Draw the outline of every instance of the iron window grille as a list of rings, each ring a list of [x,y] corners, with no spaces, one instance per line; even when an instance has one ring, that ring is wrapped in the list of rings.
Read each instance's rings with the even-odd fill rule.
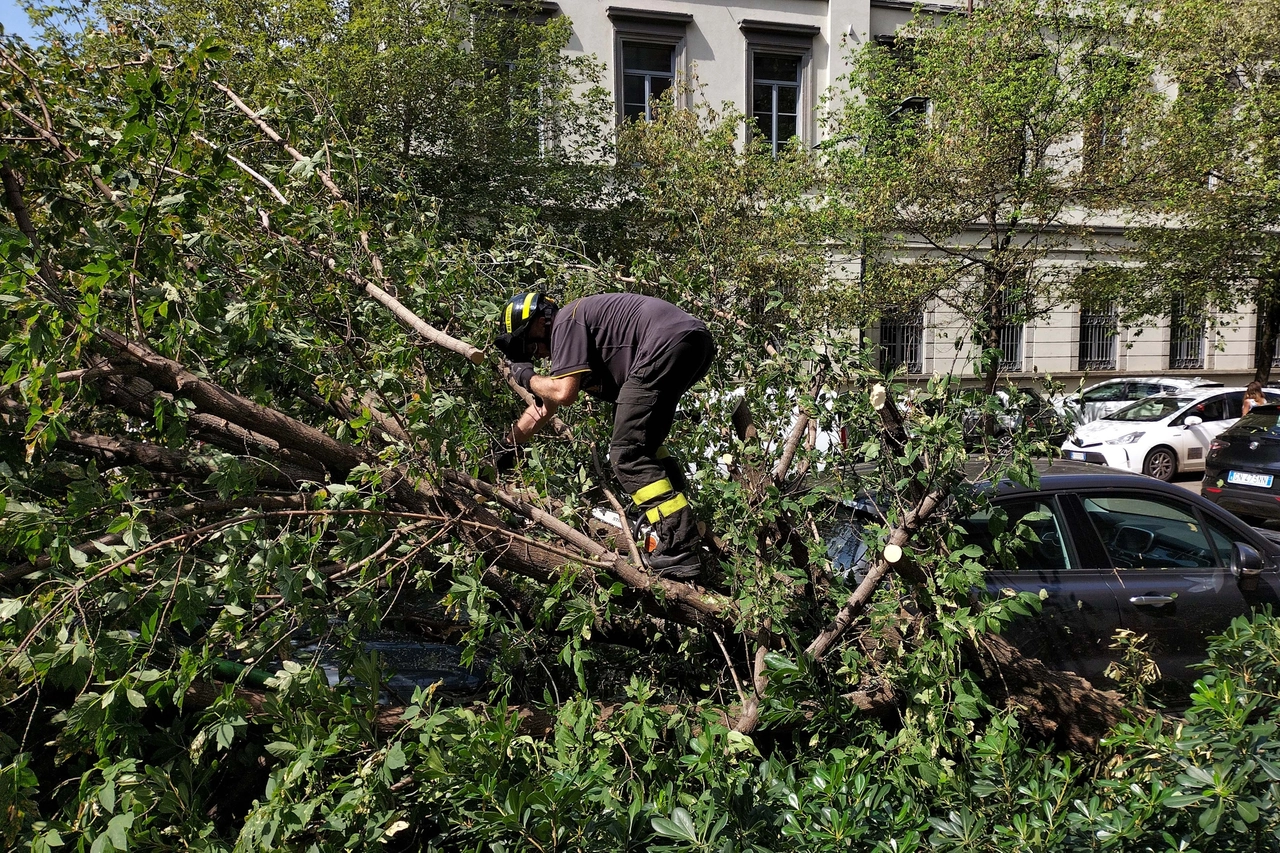
[[[889,313],[881,318],[880,329],[881,368],[886,374],[905,366],[908,374],[923,374],[923,340],[924,320],[922,312]]]
[[[1118,318],[1114,304],[1101,309],[1082,309],[1080,315],[1079,370],[1115,370],[1117,365],[1117,346]]]
[[[1203,310],[1189,306],[1183,297],[1176,297],[1171,308],[1169,369],[1203,369],[1204,363],[1205,318]]]
[[[1013,319],[1021,313],[1021,306],[1013,299],[1000,306],[997,330],[997,343],[1001,351],[999,370],[1003,372],[1021,372],[1023,368],[1023,352],[1024,324]]]

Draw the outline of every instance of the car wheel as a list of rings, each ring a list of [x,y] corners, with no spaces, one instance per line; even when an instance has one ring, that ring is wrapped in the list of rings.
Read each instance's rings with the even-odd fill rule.
[[[1147,456],[1143,466],[1143,473],[1166,482],[1170,481],[1176,472],[1177,468],[1177,461],[1174,451],[1166,447],[1159,447],[1152,450]]]

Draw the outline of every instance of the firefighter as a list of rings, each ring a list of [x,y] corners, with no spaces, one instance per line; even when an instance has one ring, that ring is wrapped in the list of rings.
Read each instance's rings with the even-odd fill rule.
[[[665,445],[680,398],[707,373],[717,350],[705,323],[662,299],[630,293],[598,294],[577,299],[560,308],[542,292],[519,293],[504,307],[496,346],[507,356],[514,380],[535,396],[535,402],[522,413],[504,441],[508,452],[527,441],[563,406],[574,403],[581,391],[615,404],[614,425],[609,454],[616,477],[656,533],[657,547],[645,557],[650,572],[677,579],[691,579],[700,572],[698,525],[683,490],[688,486],[682,469]],[[550,357],[549,374],[537,374],[532,361]]]

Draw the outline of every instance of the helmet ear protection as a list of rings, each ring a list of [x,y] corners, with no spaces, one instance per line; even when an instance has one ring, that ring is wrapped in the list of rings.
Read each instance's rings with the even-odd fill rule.
[[[504,308],[499,323],[499,334],[495,340],[495,346],[512,361],[526,361],[533,355],[527,337],[528,331],[538,317],[544,317],[550,322],[558,309],[558,305],[544,294],[537,292],[526,292],[517,294],[510,299]]]

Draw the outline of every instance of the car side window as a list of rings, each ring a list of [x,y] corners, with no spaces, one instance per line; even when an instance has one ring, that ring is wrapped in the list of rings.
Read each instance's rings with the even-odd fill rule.
[[[1215,519],[1206,517],[1205,521],[1211,542],[1218,558],[1218,566],[1229,566],[1232,554],[1232,547],[1237,536]]]
[[[1112,383],[1112,384],[1100,386],[1084,393],[1081,398],[1085,402],[1109,402],[1124,399],[1124,383]]]
[[[1241,418],[1242,414],[1244,391],[1227,394],[1225,398],[1225,417],[1229,419],[1236,419]]]
[[[1162,390],[1159,385],[1152,383],[1140,383],[1136,382],[1129,385],[1129,390],[1128,399],[1137,400],[1158,393]]]
[[[1208,400],[1203,404],[1204,408],[1201,416],[1205,422],[1217,421],[1226,419],[1228,416],[1225,396],[1218,396]]]
[[[1055,571],[1074,568],[1066,542],[1065,527],[1056,508],[1051,501],[1024,499],[1003,502],[963,520],[960,525],[965,532],[966,544],[978,544],[986,555],[997,554],[996,540],[1009,532],[1023,533],[1022,542],[1011,549],[1006,560],[1007,567],[1025,571]]]
[[[1082,503],[1115,568],[1204,568],[1218,565],[1218,543],[1210,541],[1209,535],[1191,507],[1164,496],[1082,496]]]
[[[1225,397],[1217,396],[1193,405],[1173,422],[1173,425],[1184,425],[1187,418],[1193,416],[1199,417],[1204,423],[1226,419]]]

